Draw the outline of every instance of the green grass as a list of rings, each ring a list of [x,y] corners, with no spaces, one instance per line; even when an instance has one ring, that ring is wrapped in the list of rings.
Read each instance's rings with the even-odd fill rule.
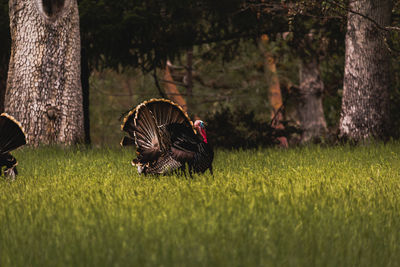
[[[190,178],[172,176],[154,177],[139,176],[129,163],[133,156],[132,151],[120,149],[64,150],[55,148],[25,149],[14,152],[19,162],[19,177],[13,182],[0,177],[0,266],[400,266],[400,143],[390,143],[359,147],[340,147],[328,148],[314,147],[285,150],[273,149],[228,152],[217,150],[214,164],[215,176],[211,177],[208,173]]]

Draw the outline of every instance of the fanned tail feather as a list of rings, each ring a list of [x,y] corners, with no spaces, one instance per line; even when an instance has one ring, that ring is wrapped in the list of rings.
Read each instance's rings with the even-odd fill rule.
[[[124,121],[122,125],[121,126],[121,130],[122,130],[128,133],[130,137],[134,138],[134,130],[135,128],[134,123],[134,119],[136,115],[136,108],[134,108],[134,109],[130,111],[126,117],[125,116]]]
[[[10,115],[6,113],[2,113],[0,116],[0,154],[4,154],[9,152],[21,146],[26,144],[26,135],[22,127],[19,122]]]
[[[166,125],[174,123],[178,123],[183,124],[188,127],[193,128],[192,122],[187,114],[180,106],[169,100],[163,99],[152,99],[147,102],[146,105],[153,114],[156,119],[157,125],[160,126]]]
[[[134,123],[134,134],[137,150],[140,154],[140,160],[143,162],[153,160],[159,156],[161,152],[161,145],[158,128],[156,124],[155,119],[153,115],[147,107],[143,103],[137,107]]]
[[[135,125],[135,119],[138,109],[145,105],[150,111],[153,115],[155,120],[158,127],[169,124],[176,123],[181,123],[193,129],[194,133],[193,124],[188,115],[180,106],[171,101],[167,99],[151,99],[142,103],[135,108],[131,110],[125,118],[123,123],[121,126],[121,130],[125,131],[132,137],[134,137]]]

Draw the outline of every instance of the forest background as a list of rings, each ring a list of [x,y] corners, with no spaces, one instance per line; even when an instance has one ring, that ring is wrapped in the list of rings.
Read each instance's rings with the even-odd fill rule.
[[[152,98],[168,97],[182,105],[176,96],[181,96],[192,118],[201,118],[206,121],[214,143],[224,147],[251,147],[278,143],[275,130],[284,130],[277,135],[285,135],[290,145],[309,141],[329,143],[337,143],[342,99],[347,17],[349,12],[349,1],[217,1],[186,1],[184,7],[180,1],[105,1],[81,0],[79,4],[82,63],[81,71],[84,107],[90,116],[85,115],[86,142],[98,146],[117,146],[122,135],[120,129],[121,119],[126,112],[144,100]],[[316,95],[322,102],[326,131],[314,133],[311,138],[303,138],[302,99],[306,94],[301,90],[301,78],[314,62],[318,71],[317,76],[320,89]],[[400,115],[400,53],[399,30],[390,30],[385,41],[390,52],[391,68],[382,72],[390,72],[391,81],[390,92],[391,138],[400,138],[400,124],[394,119]],[[2,0],[0,6],[0,36],[4,37],[0,47],[0,90],[5,91],[11,43],[9,24],[9,1]],[[391,15],[391,24],[394,29],[400,25],[400,4],[394,1]],[[279,90],[278,102],[273,96],[272,88],[277,82]],[[278,117],[278,127],[271,126]],[[48,1],[56,4],[64,1]]]

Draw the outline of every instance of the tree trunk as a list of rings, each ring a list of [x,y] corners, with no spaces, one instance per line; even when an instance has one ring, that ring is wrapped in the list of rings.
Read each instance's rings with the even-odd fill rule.
[[[281,90],[279,80],[277,73],[275,60],[269,51],[265,50],[268,44],[269,39],[267,35],[264,33],[261,37],[261,44],[262,42],[261,50],[265,57],[264,66],[265,71],[269,73],[269,85],[268,94],[269,102],[272,108],[271,111],[272,127],[279,130],[284,130],[284,126],[282,122],[284,118],[283,113],[283,103]],[[286,137],[281,136],[277,138],[281,147],[288,148],[288,142]]]
[[[385,44],[386,32],[379,29],[374,23],[359,15],[349,12],[348,17],[346,40],[345,67],[342,104],[342,110],[340,122],[340,136],[355,141],[360,141],[371,138],[384,139],[388,136],[389,114],[388,110],[389,104],[390,70],[389,54]],[[350,9],[369,17],[383,27],[390,25],[392,4],[390,0],[360,0],[350,2]]]
[[[192,102],[193,100],[193,48],[191,48],[187,50],[187,60],[186,71],[187,71],[184,82],[186,86],[187,90],[186,89],[187,94],[186,99],[186,106],[189,111],[189,105],[191,108],[193,104]],[[192,112],[193,114],[193,110],[190,110]]]
[[[80,60],[80,42],[78,9],[76,0],[9,0],[10,12],[10,23],[12,44],[5,100],[5,110],[19,120],[25,129],[29,143],[33,145],[55,143],[71,144],[81,142],[84,138]]]
[[[186,101],[180,93],[177,87],[174,83],[174,81],[171,75],[169,64],[170,66],[170,63],[168,60],[167,62],[164,74],[165,85],[164,87],[166,96],[171,100],[176,103],[180,105],[186,112],[187,110],[187,106]]]
[[[302,132],[301,142],[303,143],[315,140],[326,134],[327,128],[323,110],[322,99],[322,95],[324,88],[323,82],[320,77],[319,63],[316,57],[312,58],[302,58],[300,68],[300,83],[299,92],[298,113],[301,126],[303,133]]]

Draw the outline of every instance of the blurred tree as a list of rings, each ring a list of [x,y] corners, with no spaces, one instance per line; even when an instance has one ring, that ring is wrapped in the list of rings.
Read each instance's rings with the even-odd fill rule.
[[[345,31],[344,31],[342,15],[343,11],[328,1],[311,1],[307,1],[294,2],[290,7],[289,14],[290,32],[288,35],[288,40],[293,52],[299,57],[299,86],[295,87],[295,91],[298,105],[297,107],[301,129],[302,129],[301,142],[307,142],[319,139],[327,134],[327,125],[323,105],[323,99],[325,92],[325,88],[320,67],[321,61],[328,60],[338,54],[343,53],[344,37]]]
[[[186,111],[187,111],[187,106],[185,98],[182,95],[178,89],[176,83],[173,78],[171,74],[171,70],[173,67],[170,61],[167,61],[167,64],[165,68],[164,77],[164,81],[163,79],[165,91],[167,98],[171,99],[174,102],[178,104]]]
[[[322,99],[324,91],[324,84],[321,78],[320,67],[320,58],[315,54],[314,56],[301,56],[300,59],[299,78],[300,84],[297,91],[298,103],[298,112],[302,130],[301,142],[305,143],[322,137],[327,133],[327,127],[323,107],[323,103]],[[310,34],[303,37],[303,42],[308,43],[314,42],[312,33],[308,33]],[[315,52],[310,49],[308,52]]]
[[[82,92],[80,76],[80,45],[78,8],[76,0],[49,0],[45,1],[33,0],[28,1],[12,0],[9,2],[10,14],[10,24],[12,43],[5,101],[5,111],[11,114],[23,124],[28,137],[28,143],[35,145],[42,143],[57,143],[70,144],[82,142],[83,137]]]
[[[267,50],[269,37],[265,33],[261,37],[261,51],[264,57],[264,71],[267,72],[267,76],[269,79],[268,97],[271,108],[271,125],[273,128],[282,130],[285,128],[283,124],[284,118],[284,105],[279,80],[277,73],[276,65],[276,61],[272,54]],[[288,144],[287,138],[283,136],[277,138],[278,139],[280,146],[287,148]]]
[[[390,77],[391,73],[389,52],[388,47],[386,42],[388,35],[386,28],[391,22],[392,0],[361,0],[350,2],[349,7],[346,40],[346,57],[343,94],[342,103],[342,113],[340,121],[340,135],[355,141],[360,141],[371,138],[383,139],[388,137],[388,131],[390,126],[389,115],[389,101]]]

